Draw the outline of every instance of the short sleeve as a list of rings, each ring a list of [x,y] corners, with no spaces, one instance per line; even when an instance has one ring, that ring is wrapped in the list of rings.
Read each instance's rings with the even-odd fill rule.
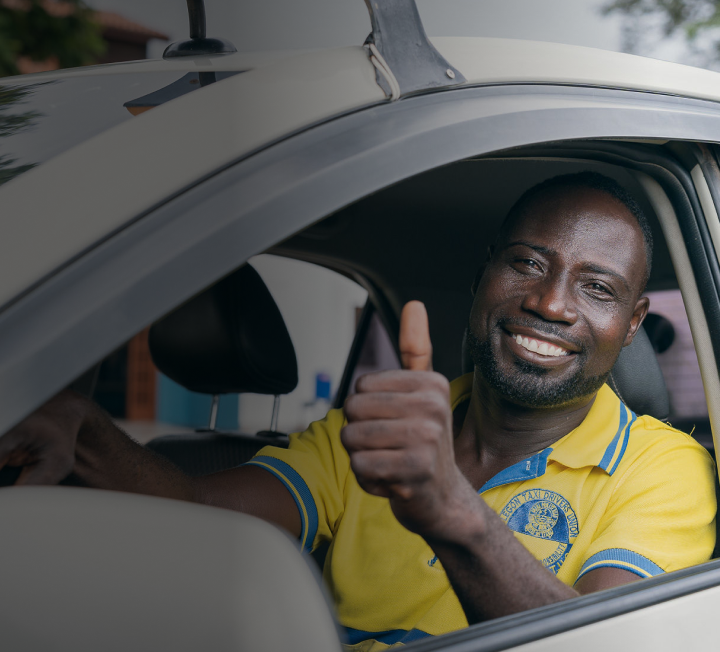
[[[312,423],[305,432],[290,434],[289,448],[265,447],[247,464],[257,466],[270,472],[284,484],[296,502],[302,520],[301,546],[304,551],[310,552],[322,542],[331,540],[344,511],[346,482],[350,468],[349,457],[340,440],[340,432],[346,421],[342,410],[331,410],[324,419]]]
[[[647,448],[630,466],[620,479],[587,553],[576,581],[590,571],[603,567],[614,567],[630,571],[641,577],[649,577],[708,561],[711,557],[715,543],[715,524],[716,502],[714,473],[716,468],[709,454],[686,435],[672,430],[673,444]]]

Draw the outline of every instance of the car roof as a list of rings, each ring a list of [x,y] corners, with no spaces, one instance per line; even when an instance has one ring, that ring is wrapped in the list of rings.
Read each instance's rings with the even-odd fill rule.
[[[586,47],[545,42],[492,38],[449,37],[431,39],[436,48],[456,67],[464,74],[469,85],[484,84],[541,83],[578,85],[655,92],[716,101],[720,100],[720,74],[712,71],[650,58]]]
[[[690,66],[641,56],[587,47],[540,41],[483,37],[430,37],[431,41],[441,54],[466,77],[465,85],[523,83],[546,83],[569,84],[655,92],[716,101],[720,101],[720,73]],[[178,71],[184,72],[209,70],[218,71],[253,70],[315,52],[331,59],[337,48],[322,50],[293,50],[233,53],[225,55],[148,60],[91,66],[13,78],[17,80],[40,81],[91,75]]]

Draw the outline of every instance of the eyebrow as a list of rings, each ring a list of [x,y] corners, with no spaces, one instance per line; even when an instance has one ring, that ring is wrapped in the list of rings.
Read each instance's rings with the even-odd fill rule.
[[[584,269],[593,273],[602,275],[606,275],[614,278],[623,284],[625,288],[629,293],[630,287],[628,281],[622,275],[618,273],[603,267],[593,264],[589,263],[589,264],[584,265]]]
[[[614,271],[592,263],[588,263],[583,266],[585,271],[597,274],[608,276],[613,278],[620,282],[629,293],[631,289],[626,278],[620,274]],[[526,241],[518,240],[507,244],[505,248],[510,248],[514,246],[524,246],[546,255],[551,256],[556,255],[557,251],[544,246],[530,243]]]
[[[544,254],[552,256],[556,255],[558,253],[556,251],[547,247],[540,245],[534,244],[524,241],[518,240],[507,244],[505,248],[510,248],[514,246],[524,246]]]

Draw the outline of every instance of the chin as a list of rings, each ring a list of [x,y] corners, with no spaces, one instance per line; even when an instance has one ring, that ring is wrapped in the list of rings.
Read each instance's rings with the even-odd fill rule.
[[[551,370],[518,359],[506,369],[500,361],[489,340],[481,341],[469,330],[467,340],[470,354],[476,368],[487,384],[499,397],[508,402],[527,408],[559,408],[581,402],[597,393],[609,375],[610,371],[597,375],[586,375],[582,358],[580,358],[574,371],[561,377],[552,377]]]

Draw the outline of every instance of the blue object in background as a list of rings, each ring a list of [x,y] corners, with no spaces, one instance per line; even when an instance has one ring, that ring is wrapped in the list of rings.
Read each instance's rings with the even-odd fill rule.
[[[318,373],[316,376],[316,392],[315,397],[316,401],[323,399],[330,402],[331,396],[331,379],[329,375],[324,373]]]
[[[170,424],[195,428],[207,428],[209,424],[212,398],[210,395],[196,393],[189,391],[162,374],[158,374],[159,378],[157,397],[157,421]],[[220,396],[218,415],[216,429],[221,430],[238,430],[238,415],[239,403],[237,394]]]

